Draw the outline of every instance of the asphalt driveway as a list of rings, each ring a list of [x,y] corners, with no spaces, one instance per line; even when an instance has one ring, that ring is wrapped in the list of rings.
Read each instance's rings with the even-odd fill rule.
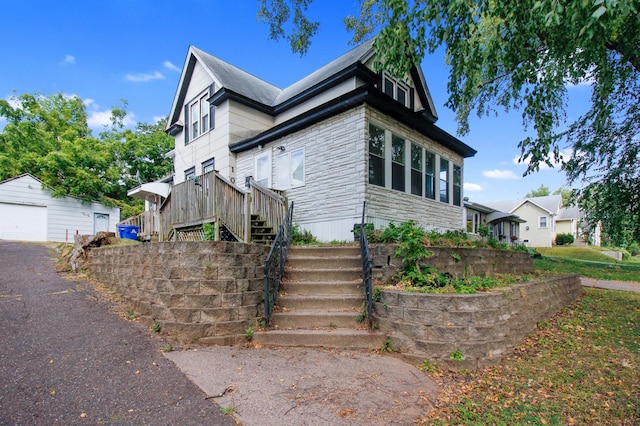
[[[87,283],[63,280],[54,270],[52,257],[46,246],[0,241],[0,425],[32,424],[39,425],[62,424],[159,424],[202,425],[235,424],[234,420],[220,413],[218,405],[211,400],[170,361],[161,352],[162,343],[137,323],[127,322],[112,311],[112,304],[106,302]]]

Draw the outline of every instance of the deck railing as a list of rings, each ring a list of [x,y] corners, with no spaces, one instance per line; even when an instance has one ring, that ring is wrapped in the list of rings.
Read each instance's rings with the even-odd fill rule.
[[[174,229],[194,227],[198,227],[204,223],[214,223],[216,228],[216,235],[220,235],[220,226],[224,226],[239,241],[250,242],[251,214],[256,214],[276,231],[286,216],[286,198],[277,192],[262,186],[250,179],[248,193],[214,171],[172,186],[171,192],[160,209],[160,224],[159,241],[167,241]]]
[[[138,236],[146,238],[147,237],[151,237],[158,234],[159,230],[159,216],[158,212],[154,210],[149,210],[151,211],[146,211],[138,215],[130,217],[118,223],[118,225],[128,225],[137,226],[139,229]]]

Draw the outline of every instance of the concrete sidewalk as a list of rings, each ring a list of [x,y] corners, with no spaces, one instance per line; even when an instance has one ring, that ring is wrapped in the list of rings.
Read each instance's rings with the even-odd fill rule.
[[[640,282],[635,282],[613,281],[593,279],[594,278],[581,277],[581,284],[586,287],[598,288],[603,289],[616,290],[632,292],[640,292]]]

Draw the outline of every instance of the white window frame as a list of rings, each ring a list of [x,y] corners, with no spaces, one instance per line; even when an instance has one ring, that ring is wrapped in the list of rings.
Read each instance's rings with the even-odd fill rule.
[[[203,175],[207,173],[215,170],[215,158],[213,157],[201,163],[202,173]],[[211,169],[209,170],[206,169],[210,167]]]
[[[263,152],[256,155],[254,161],[254,180],[258,183],[271,189],[272,183],[272,154],[270,150],[267,151]],[[260,171],[261,171],[258,166],[261,161],[265,161],[267,176],[261,176]],[[266,186],[264,182],[263,182],[266,178]]]
[[[411,103],[410,99],[411,93],[410,87],[407,83],[398,80],[394,78],[390,75],[384,71],[382,78],[382,86],[381,90],[386,94],[390,96],[395,100],[401,104],[406,107],[410,107]],[[386,88],[387,82],[391,83],[393,93],[391,94],[387,92]],[[404,92],[405,96],[404,102],[401,102],[399,98],[399,91],[401,90]]]
[[[188,113],[189,115],[188,120],[188,127],[189,131],[187,144],[212,130],[210,125],[211,121],[211,108],[207,99],[209,98],[209,89],[196,96],[189,104]]]
[[[303,147],[277,155],[274,160],[275,178],[274,187],[279,190],[284,190],[304,186],[305,182],[306,167],[305,150]],[[302,180],[298,180],[294,179],[294,169],[293,158],[297,156],[302,156]]]
[[[538,221],[538,228],[541,229],[548,229],[549,227],[549,220],[548,216],[539,216]],[[544,218],[544,226],[542,225],[542,221]]]

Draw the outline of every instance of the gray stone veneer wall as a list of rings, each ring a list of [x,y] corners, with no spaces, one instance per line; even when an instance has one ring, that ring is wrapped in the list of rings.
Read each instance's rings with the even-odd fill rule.
[[[417,360],[427,359],[445,364],[454,369],[465,369],[482,368],[495,363],[502,357],[511,354],[516,346],[523,341],[528,334],[534,331],[539,321],[546,321],[567,305],[574,303],[582,293],[580,278],[576,275],[551,278],[543,282],[533,282],[516,285],[493,292],[474,294],[428,294],[381,290],[380,301],[374,304],[375,314],[380,329],[386,332],[392,341],[392,349]],[[459,350],[465,360],[451,360],[451,353]]]
[[[208,344],[234,344],[245,340],[245,330],[249,327],[255,327],[257,320],[263,316],[263,276],[262,265],[270,247],[260,245],[214,241],[204,242],[170,242],[118,247],[103,247],[89,252],[87,265],[92,277],[96,279],[121,296],[132,306],[145,324],[159,324],[162,332],[173,336],[182,342],[198,342]]]

